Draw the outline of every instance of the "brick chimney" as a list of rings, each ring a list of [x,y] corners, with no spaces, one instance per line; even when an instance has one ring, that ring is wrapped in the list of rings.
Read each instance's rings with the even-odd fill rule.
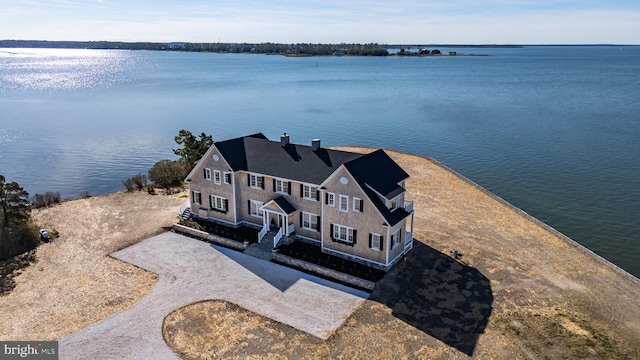
[[[289,144],[289,136],[286,132],[281,135],[281,146],[284,147]]]
[[[312,139],[312,146],[311,146],[313,151],[317,151],[321,146],[321,142],[320,139]]]

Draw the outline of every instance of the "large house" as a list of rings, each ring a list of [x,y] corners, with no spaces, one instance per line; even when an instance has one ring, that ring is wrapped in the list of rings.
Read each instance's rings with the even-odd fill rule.
[[[368,154],[355,153],[321,148],[320,140],[314,139],[309,146],[290,143],[288,134],[282,135],[280,141],[270,141],[262,133],[215,142],[186,178],[189,183],[192,216],[233,226],[245,225],[260,228],[259,241],[276,247],[284,241],[305,241],[318,245],[322,251],[386,271],[413,247],[413,202],[405,202],[405,182],[409,175],[381,149]]]

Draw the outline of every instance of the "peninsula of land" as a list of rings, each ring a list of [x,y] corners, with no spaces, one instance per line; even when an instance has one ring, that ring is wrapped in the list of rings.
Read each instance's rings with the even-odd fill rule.
[[[379,282],[370,297],[326,341],[218,299],[187,305],[168,314],[161,329],[166,343],[178,357],[195,358],[299,357],[312,358],[469,358],[640,358],[640,284],[638,280],[433,160],[408,154],[387,151],[411,176],[407,183],[408,199],[415,201],[415,249]],[[36,249],[36,261],[13,278],[15,289],[1,297],[0,340],[59,340],[114,313],[124,310],[150,292],[158,282],[158,275],[113,258],[110,254],[170,228],[186,195],[149,195],[145,192],[121,193],[76,200],[32,211],[37,223],[57,230],[61,237]],[[436,270],[453,249],[462,253],[449,270],[442,272]],[[127,337],[128,328],[124,328],[110,340],[116,347],[120,337]],[[366,148],[340,148],[351,151],[368,152]]]

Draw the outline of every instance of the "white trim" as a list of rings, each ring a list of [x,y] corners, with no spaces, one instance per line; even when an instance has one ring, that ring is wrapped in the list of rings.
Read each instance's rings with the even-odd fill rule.
[[[406,255],[407,251],[407,250],[403,248],[403,251],[402,251],[393,259],[386,265],[388,266],[390,264],[394,263],[396,260],[402,256]]]
[[[275,181],[275,191],[276,193],[281,194],[288,195],[291,190],[290,181],[277,178],[273,178],[273,181]],[[278,190],[278,185],[280,182],[282,190]],[[289,191],[285,191],[287,186],[289,187]]]
[[[357,197],[352,197],[352,208],[354,212],[362,212],[362,208],[360,206],[360,201],[361,203],[362,199]],[[356,211],[356,204],[357,204],[358,209]]]
[[[202,205],[201,191],[192,190],[192,203],[195,204]],[[195,201],[196,199],[196,194],[199,195],[199,202]]]
[[[366,262],[367,262],[384,266],[388,266],[388,264],[383,263],[371,260],[372,259],[365,258],[348,253],[342,252],[334,249],[328,248],[324,248],[324,252],[332,252],[345,255],[349,257],[350,257],[362,260]]]
[[[321,221],[325,221],[324,210],[325,206],[323,206],[322,201],[320,205],[321,211],[321,215],[320,234],[320,245],[321,251],[324,251],[324,243],[323,239],[324,229],[324,223]],[[322,190],[320,196],[323,196],[326,191],[327,190]]]
[[[326,205],[328,206],[335,207],[335,193],[331,192],[325,192],[326,196],[328,197],[330,195],[332,199],[331,203],[327,203]]]
[[[254,189],[263,190],[264,186],[265,186],[264,183],[265,179],[264,175],[256,175],[253,173],[249,173],[249,180],[248,178],[249,183],[249,187]],[[259,182],[258,179],[261,179],[262,182],[262,186],[259,186]],[[254,177],[255,179],[255,186],[252,184]]]
[[[226,199],[228,203],[228,199],[224,197],[212,194],[209,195],[210,199],[210,208],[215,210],[226,211],[228,212],[228,205],[226,209],[225,207],[225,201]],[[219,199],[221,203],[221,207],[216,206]]]
[[[354,237],[354,232],[355,228],[349,226],[333,223],[333,231],[331,234],[331,239],[335,241],[342,242],[350,244],[354,244],[355,236]],[[345,229],[345,239],[340,238],[341,233],[342,232],[337,229]],[[336,239],[335,235],[334,237],[336,230],[338,230],[338,235],[339,235]]]
[[[338,168],[323,181],[320,185],[320,187],[326,187],[326,184],[331,181],[331,179],[335,176],[343,169],[353,178],[344,165],[345,164],[341,164]]]
[[[204,163],[203,159],[205,159],[209,157],[211,153],[215,150],[220,154],[221,159],[223,159],[225,164],[228,169],[232,169],[233,170],[230,165],[217,148],[215,142],[211,145],[211,146],[206,152],[201,159],[200,159],[195,163],[193,168],[190,173],[189,173],[185,179],[186,183],[187,182],[191,181],[191,178],[195,175],[197,171],[201,171],[201,169]]]
[[[320,232],[320,224],[318,221],[318,217],[319,215],[312,213],[308,212],[300,211],[300,215],[302,218],[302,229],[313,231]],[[316,219],[316,228],[314,229],[311,224],[312,224],[311,217],[315,217]],[[306,215],[310,218],[308,219],[309,227],[305,227],[305,220],[304,216]]]
[[[402,226],[395,231],[394,232],[391,236],[393,238],[391,244],[391,250],[394,250],[396,247],[401,245],[401,238],[400,234],[402,229]],[[397,238],[400,238],[397,243],[397,244],[394,245],[394,241],[395,242]],[[396,235],[398,235],[397,237],[393,237]]]
[[[339,197],[339,210],[342,212],[348,212],[349,210],[349,196],[347,195],[340,194]],[[345,199],[346,197],[346,204],[345,202],[346,207],[344,210],[342,204],[343,206],[342,200]]]
[[[204,168],[204,180],[208,181],[212,181],[212,177],[211,170],[210,168]]]
[[[249,209],[250,215],[251,216],[259,218],[263,218],[264,214],[264,210],[260,209],[264,206],[264,202],[256,200],[253,200],[249,199],[249,200],[251,204],[255,204],[257,212],[258,213],[254,214],[251,211],[251,205]]]
[[[296,237],[297,237],[311,241],[313,241],[313,242],[322,244],[322,240],[316,239],[309,237],[300,235],[296,235]]]
[[[390,243],[391,245],[390,238],[390,233],[391,227],[387,226],[387,231],[385,251],[385,260],[387,265],[389,262],[389,257],[391,249]]]
[[[382,236],[381,234],[374,233],[370,233],[371,239],[371,245],[370,249],[376,250],[377,251],[381,251],[380,248],[382,244],[383,241]],[[373,246],[373,236],[377,236],[378,238],[378,246],[377,248]]]
[[[222,181],[221,176],[221,171],[219,170],[213,170],[213,180],[216,185],[221,185]]]
[[[319,195],[319,189],[315,186],[317,185],[307,185],[303,183],[302,186],[303,186],[302,191],[302,198],[306,200],[317,201],[318,201]],[[306,193],[307,187],[309,190],[309,196],[307,197],[305,193]],[[316,196],[311,195],[313,191],[311,190],[315,190],[316,194]]]
[[[380,193],[368,184],[365,184],[368,188],[375,192],[380,197],[386,200],[390,201],[397,198],[406,193],[406,189],[402,188],[405,190],[391,199],[389,199]]]
[[[237,215],[238,210],[236,194],[235,175],[235,173],[231,172],[231,177],[232,191],[233,197],[234,217],[234,223],[237,223],[237,219],[238,213]]]

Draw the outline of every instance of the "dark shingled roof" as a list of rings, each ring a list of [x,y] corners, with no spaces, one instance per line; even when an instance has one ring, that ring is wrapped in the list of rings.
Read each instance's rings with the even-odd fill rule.
[[[368,154],[362,154],[321,148],[315,151],[309,146],[290,143],[283,147],[280,142],[270,141],[261,133],[214,143],[234,171],[245,171],[312,184],[321,184],[343,163],[359,184],[369,198],[391,226],[395,225],[409,214],[403,209],[397,209],[392,212],[387,208],[376,192],[390,199],[400,194],[405,190],[397,184],[410,176],[381,149]],[[283,204],[276,199],[276,203],[288,213],[287,205],[293,208],[289,203]]]
[[[321,148],[315,151],[309,146],[294,144],[290,143],[283,147],[280,142],[270,141],[262,133],[214,143],[234,171],[241,170],[313,184],[320,184],[327,178],[342,164],[364,156],[360,154]]]
[[[405,190],[397,184],[410,176],[381,149],[379,150],[345,164],[345,166],[363,189],[369,198],[384,217],[388,221],[390,226],[393,226],[410,214],[401,208],[390,211],[383,202],[371,188],[389,200],[400,194]]]
[[[287,215],[293,214],[296,210],[296,208],[286,200],[283,196],[279,196],[273,200]]]

